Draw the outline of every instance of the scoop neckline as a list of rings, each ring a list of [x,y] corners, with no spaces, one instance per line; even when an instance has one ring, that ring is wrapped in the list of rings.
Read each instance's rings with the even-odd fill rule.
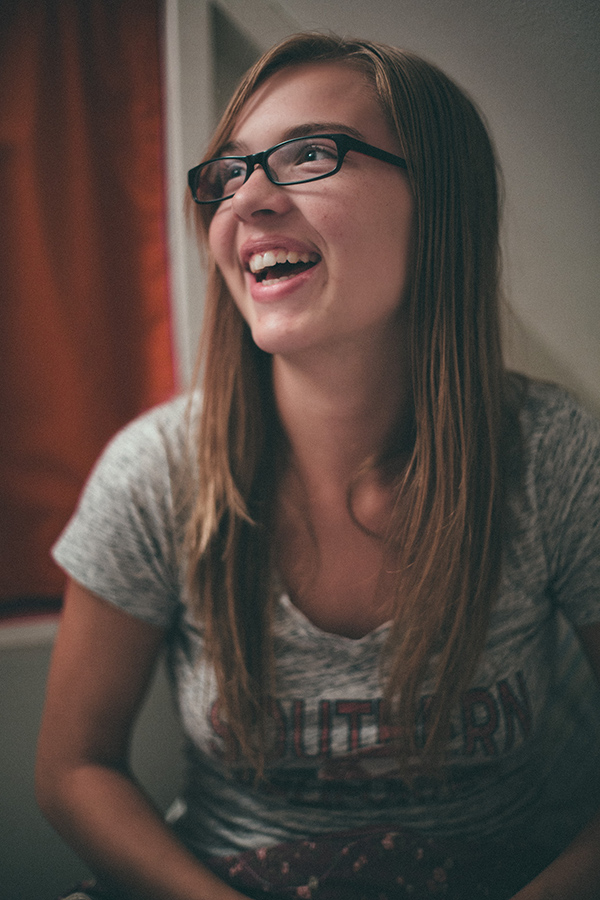
[[[358,638],[354,638],[335,632],[327,631],[314,623],[308,616],[293,603],[289,594],[286,590],[282,589],[278,591],[278,601],[283,610],[293,617],[304,630],[322,638],[345,642],[354,646],[359,646],[363,643],[367,643],[378,638],[390,629],[392,623],[390,619]]]

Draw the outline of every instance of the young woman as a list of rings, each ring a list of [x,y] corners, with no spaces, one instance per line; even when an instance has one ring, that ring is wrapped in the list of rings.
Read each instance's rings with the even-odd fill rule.
[[[303,897],[318,900],[444,896],[568,900],[600,897],[600,845],[597,696],[570,627],[575,629],[594,669],[600,669],[600,435],[598,427],[560,390],[504,373],[499,343],[498,193],[494,153],[474,105],[437,68],[383,44],[300,34],[272,49],[252,69],[233,98],[202,164],[190,172],[190,185],[210,267],[203,349],[203,398],[179,399],[143,417],[115,438],[98,466],[54,555],[71,576],[51,671],[39,751],[38,790],[41,806],[57,829],[118,896],[182,900]],[[177,821],[166,826],[129,772],[127,750],[133,723],[162,644],[166,645],[188,747],[189,773]]]

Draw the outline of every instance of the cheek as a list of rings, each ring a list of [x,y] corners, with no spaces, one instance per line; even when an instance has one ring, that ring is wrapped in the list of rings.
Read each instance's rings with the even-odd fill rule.
[[[339,210],[342,227],[348,234],[354,233],[358,242],[385,253],[389,251],[392,246],[400,250],[411,239],[414,202],[409,188],[402,180],[394,179],[373,184],[372,180],[360,185],[358,190],[353,192],[351,201],[345,209]]]
[[[412,216],[410,211],[388,205],[384,200],[380,206],[351,223],[344,224],[346,254],[352,267],[361,269],[370,278],[383,281],[403,279],[412,261]]]
[[[399,197],[388,197],[382,200],[378,232],[379,240],[382,248],[387,248],[387,251],[398,256],[399,263],[402,269],[410,266],[412,259],[413,234],[414,230],[414,218],[412,197],[402,192]]]
[[[235,255],[234,250],[233,231],[230,222],[230,218],[217,212],[213,218],[209,227],[208,236],[208,242],[209,248],[218,266],[225,276],[227,268],[231,265]]]
[[[222,228],[215,216],[210,224],[208,232],[208,243],[209,249],[217,263],[220,257],[220,252],[222,244]]]

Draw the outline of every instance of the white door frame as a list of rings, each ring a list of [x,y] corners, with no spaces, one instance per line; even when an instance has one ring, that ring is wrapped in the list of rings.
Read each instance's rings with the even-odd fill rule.
[[[184,213],[184,200],[187,187],[187,170],[197,162],[212,133],[215,107],[214,74],[215,49],[211,44],[211,6],[215,7],[262,52],[288,34],[301,30],[300,26],[272,0],[166,0],[164,9],[163,46],[165,89],[167,220],[174,351],[180,388],[189,386],[195,362],[202,317],[205,282],[196,245]]]

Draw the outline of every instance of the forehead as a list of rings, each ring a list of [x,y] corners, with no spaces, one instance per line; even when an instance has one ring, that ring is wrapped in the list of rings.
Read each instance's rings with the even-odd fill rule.
[[[388,126],[374,89],[363,72],[357,66],[341,61],[296,63],[276,72],[257,88],[244,105],[233,127],[231,139],[256,151],[285,138],[291,133],[309,124],[316,130],[326,131],[347,130],[393,151],[398,145]]]

